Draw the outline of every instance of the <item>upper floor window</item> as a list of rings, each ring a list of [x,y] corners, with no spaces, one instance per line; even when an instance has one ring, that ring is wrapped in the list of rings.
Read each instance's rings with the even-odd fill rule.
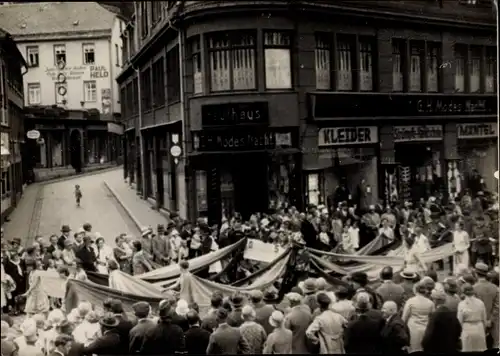
[[[439,88],[439,74],[438,72],[440,64],[439,62],[440,52],[440,45],[435,43],[428,43],[427,46],[427,92],[438,92]]]
[[[192,66],[193,74],[193,94],[199,94],[203,92],[203,82],[201,54],[200,38],[201,37],[197,36],[190,39],[189,46],[191,57]]]
[[[59,65],[63,64],[62,63],[66,64],[67,63],[66,56],[66,49],[65,45],[54,45],[54,61],[56,66]]]
[[[148,68],[141,73],[141,102],[142,106],[141,108],[143,112],[146,111],[150,110],[152,106],[151,79],[151,70],[152,69]]]
[[[180,100],[180,69],[179,48],[180,47],[176,46],[167,53],[167,100],[168,104],[176,102]]]
[[[26,56],[28,67],[38,67],[39,65],[39,47],[37,46],[27,46],[26,50],[27,52],[27,56]]]
[[[143,38],[147,36],[149,31],[149,29],[148,8],[149,2],[140,2],[139,4],[140,8],[140,12],[141,30],[141,37]]]
[[[255,34],[244,31],[211,34],[208,39],[208,46],[210,62],[210,79],[211,91],[247,90],[256,88],[256,55],[256,47]]]
[[[481,48],[475,47],[470,50],[469,73],[469,83],[470,89],[469,87],[471,93],[479,92],[481,87],[480,83],[481,81]]]
[[[154,107],[164,106],[165,102],[165,68],[164,70],[165,62],[164,57],[162,57],[155,62],[154,62],[152,66],[153,76],[153,93]]]
[[[422,91],[422,77],[423,47],[421,43],[410,43],[410,70],[409,87],[409,91],[414,92],[418,92]]]
[[[131,94],[132,100],[131,99],[132,105],[132,113],[133,115],[137,115],[139,111],[139,104],[138,85],[138,79],[136,78],[134,78],[132,84],[132,96]]]
[[[465,64],[466,58],[466,48],[459,45],[454,45],[454,58],[455,62],[454,71],[454,86],[455,92],[465,92],[465,74],[466,68]]]
[[[353,90],[353,76],[354,60],[353,50],[354,48],[352,38],[346,36],[338,35],[337,38],[337,61],[338,65],[337,72],[337,90],[342,91],[349,91]]]
[[[497,64],[496,47],[488,47],[486,48],[485,71],[485,92],[495,92],[495,83]]]
[[[128,38],[124,36],[122,36],[122,45],[123,43],[122,52],[122,64],[126,63],[129,57],[129,47]]]
[[[359,43],[360,47],[359,52],[359,79],[360,91],[373,91],[373,82],[374,78],[373,73],[373,55],[374,51],[375,41],[368,38],[360,38]]]
[[[153,1],[151,2],[152,6],[152,12],[151,10],[152,19],[152,24],[153,26],[157,24],[161,19],[162,18],[163,6],[163,2],[161,1]]]
[[[83,63],[86,64],[95,64],[95,44],[91,43],[86,43],[82,45],[83,51]]]
[[[37,105],[41,104],[41,88],[40,83],[28,83],[28,104],[31,105]]]
[[[84,102],[96,102],[97,100],[97,90],[96,81],[84,81]]]
[[[291,37],[289,33],[277,31],[264,31],[264,52],[266,89],[292,89],[291,53]]]
[[[331,35],[325,34],[316,34],[315,62],[316,80],[316,88],[320,90],[327,90],[331,88],[331,44],[332,40]]]
[[[395,92],[402,92],[404,87],[404,66],[403,64],[405,48],[404,45],[404,41],[399,40],[395,39],[397,40],[393,40],[392,47],[392,83],[393,81],[392,90]]]

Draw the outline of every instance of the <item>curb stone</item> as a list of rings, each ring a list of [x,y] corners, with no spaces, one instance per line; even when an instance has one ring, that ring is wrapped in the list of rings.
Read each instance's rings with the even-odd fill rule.
[[[129,217],[134,223],[140,232],[143,227],[143,226],[140,222],[131,211],[122,201],[119,197],[119,196],[113,188],[105,181],[103,181],[103,184],[119,204],[124,210]]]

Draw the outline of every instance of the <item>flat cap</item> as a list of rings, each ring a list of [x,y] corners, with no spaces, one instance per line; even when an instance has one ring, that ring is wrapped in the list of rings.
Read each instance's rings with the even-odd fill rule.
[[[149,314],[150,308],[150,304],[144,301],[140,301],[132,305],[133,310],[136,315],[145,315]]]

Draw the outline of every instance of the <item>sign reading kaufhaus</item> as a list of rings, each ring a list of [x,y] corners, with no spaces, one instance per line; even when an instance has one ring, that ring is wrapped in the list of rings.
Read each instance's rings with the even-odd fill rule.
[[[498,127],[497,123],[468,123],[464,124],[457,124],[458,138],[461,139],[472,139],[493,138],[497,137]]]
[[[497,100],[496,95],[485,95],[421,94],[393,93],[317,93],[312,95],[313,117],[320,119],[325,119],[337,117],[391,117],[396,116],[401,117],[410,116],[451,116],[496,115],[497,109]]]
[[[252,151],[267,150],[279,148],[296,147],[296,139],[291,131],[285,132],[276,132],[272,130],[241,130],[234,132],[228,130],[226,131],[205,131],[193,132],[193,149],[198,152],[245,151]]]
[[[267,102],[251,102],[249,103],[231,103],[227,104],[205,105],[202,108],[202,126],[220,126],[242,124],[268,124],[268,106]]]

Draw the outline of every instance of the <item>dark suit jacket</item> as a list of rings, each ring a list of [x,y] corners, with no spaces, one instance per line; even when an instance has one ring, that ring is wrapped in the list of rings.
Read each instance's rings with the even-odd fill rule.
[[[66,236],[62,235],[61,235],[58,240],[57,244],[62,251],[64,248],[64,243],[67,238]]]
[[[129,349],[129,337],[131,329],[134,327],[134,323],[133,323],[121,314],[117,314],[114,316],[118,319],[119,323],[116,329],[120,337],[120,346],[123,352],[127,353]]]
[[[149,319],[139,320],[139,323],[132,328],[129,333],[129,353],[132,354],[144,355],[143,350],[144,345],[145,335],[157,325],[155,322]]]
[[[48,246],[47,248],[47,252],[51,255],[52,255],[54,251],[55,251],[58,246],[59,248],[59,240],[58,242],[57,245],[58,243],[57,247],[56,247],[52,245]]]
[[[437,353],[455,353],[459,351],[460,344],[459,344],[462,328],[456,316],[457,315],[445,306],[439,306],[434,313],[431,314],[426,329],[424,337],[422,341],[422,345],[424,352]]]
[[[403,354],[402,347],[409,346],[410,338],[409,330],[405,323],[402,320],[400,316],[394,315],[387,321],[382,329],[381,334],[382,342],[381,344],[383,353],[394,354]]]
[[[232,326],[233,327],[238,327],[242,325],[243,324],[242,313],[242,309],[240,308],[236,308],[231,312],[229,314],[227,320],[228,325]]]
[[[95,264],[96,260],[96,256],[94,251],[90,248],[88,248],[83,245],[82,244],[75,252],[75,256],[80,259],[82,263],[82,267],[85,271],[89,271],[96,272],[97,270]]]
[[[85,346],[81,343],[75,342],[73,342],[67,355],[68,356],[80,356],[84,355]]]
[[[211,311],[203,318],[201,323],[201,327],[211,333],[217,328],[218,324],[215,312]]]
[[[399,306],[397,307],[402,307],[403,296],[405,291],[401,285],[397,284],[392,281],[385,281],[375,290],[382,298],[383,302],[389,301],[393,301]]]
[[[122,355],[123,353],[120,347],[120,336],[115,330],[111,330],[101,336],[89,345],[83,349],[83,354],[89,356],[93,354],[98,356],[115,355]]]
[[[209,344],[205,353],[209,355],[238,354],[248,354],[250,350],[249,346],[247,342],[243,337],[240,332],[239,328],[232,327],[227,324],[223,324],[218,327],[210,337]]]
[[[186,332],[189,328],[189,324],[186,317],[173,313],[172,316],[172,324],[178,325],[183,331],[184,332]]]
[[[211,333],[204,329],[198,326],[193,326],[187,331],[185,333],[186,350],[188,355],[202,355],[206,354],[206,351],[208,346]]]
[[[153,328],[146,333],[144,343],[143,354],[148,355],[158,355],[160,349],[162,355],[168,355],[181,353],[185,351],[185,338],[182,329],[178,325],[172,324],[170,319],[161,321]]]
[[[344,333],[345,345],[345,349],[346,353],[380,353],[381,339],[381,325],[380,321],[373,317],[365,314],[362,314],[350,322],[349,323]]]

